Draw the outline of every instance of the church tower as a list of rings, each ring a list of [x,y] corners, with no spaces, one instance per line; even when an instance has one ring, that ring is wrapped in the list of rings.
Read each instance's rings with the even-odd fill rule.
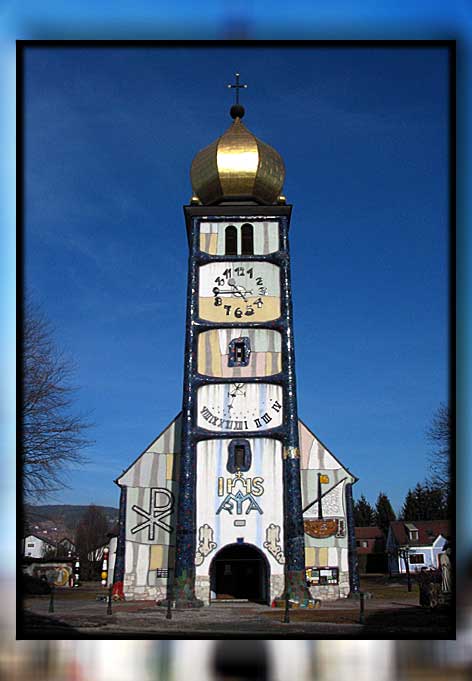
[[[272,597],[283,595],[285,575],[291,596],[306,599],[303,526],[301,493],[288,234],[291,210],[281,195],[285,172],[283,160],[276,151],[249,132],[242,121],[244,110],[238,103],[231,108],[232,125],[218,140],[197,154],[192,164],[193,205],[185,208],[190,251],[186,338],[186,359],[182,427],[181,479],[176,538],[175,598],[178,603],[188,598],[195,584],[197,596],[220,587],[209,583],[207,563],[209,547],[224,547],[229,561],[219,575],[215,565],[215,582],[221,582],[223,591],[243,593],[251,560],[255,569],[269,573],[259,576]],[[264,562],[258,565],[256,552],[265,552]]]
[[[225,133],[195,156],[190,170],[194,197],[184,209],[189,248],[185,354],[182,413],[115,482],[121,487],[120,526],[115,572],[115,593],[141,598],[155,596],[161,603],[170,600],[178,607],[198,607],[216,599],[248,598],[269,603],[286,595],[292,600],[308,606],[317,597],[340,597],[355,589],[355,546],[350,487],[355,479],[298,419],[292,311],[289,236],[291,209],[282,194],[285,172],[283,160],[276,150],[253,135],[243,123],[244,109],[238,102],[239,78],[236,74],[236,103],[231,109],[232,124]]]

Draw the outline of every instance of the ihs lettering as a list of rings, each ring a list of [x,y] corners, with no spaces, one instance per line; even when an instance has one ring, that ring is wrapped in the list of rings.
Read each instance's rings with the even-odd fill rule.
[[[232,494],[239,483],[245,490],[246,494],[251,494],[254,496],[261,496],[264,492],[263,484],[265,480],[261,477],[257,476],[253,478],[244,478],[240,475],[238,475],[233,478],[228,478],[218,477],[218,496],[222,496],[225,494]]]

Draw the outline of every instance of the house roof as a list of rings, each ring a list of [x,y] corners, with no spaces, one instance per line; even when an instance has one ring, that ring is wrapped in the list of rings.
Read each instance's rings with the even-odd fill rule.
[[[371,539],[382,538],[384,537],[383,533],[381,529],[377,527],[355,527],[355,535],[356,539]]]
[[[23,539],[25,542],[28,538],[33,537],[43,542],[44,543],[49,545],[53,547],[56,547],[56,543],[52,540],[48,538],[42,537],[31,533],[29,534],[24,536]]]
[[[398,545],[423,546],[431,546],[440,534],[446,538],[450,536],[449,520],[434,520],[432,521],[391,521],[390,528],[395,540]],[[418,529],[418,540],[414,541],[410,539],[408,529]]]
[[[70,539],[66,536],[63,537],[56,543],[60,544],[66,541],[75,546],[75,542]]]

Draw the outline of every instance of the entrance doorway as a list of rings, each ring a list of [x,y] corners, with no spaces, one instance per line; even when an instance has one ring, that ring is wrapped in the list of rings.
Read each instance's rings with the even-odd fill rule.
[[[240,544],[231,544],[223,548],[215,555],[210,568],[210,580],[211,598],[216,600],[229,599],[246,599],[252,601],[267,603],[269,591],[268,585],[269,575],[269,566],[263,553],[254,546],[242,543]]]

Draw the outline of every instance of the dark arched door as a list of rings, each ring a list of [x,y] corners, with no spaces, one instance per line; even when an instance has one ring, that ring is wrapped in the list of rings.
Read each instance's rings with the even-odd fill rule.
[[[253,601],[268,602],[268,591],[269,569],[266,558],[260,550],[250,544],[240,543],[228,545],[220,550],[213,559],[210,570],[211,597],[215,599],[247,599]]]

